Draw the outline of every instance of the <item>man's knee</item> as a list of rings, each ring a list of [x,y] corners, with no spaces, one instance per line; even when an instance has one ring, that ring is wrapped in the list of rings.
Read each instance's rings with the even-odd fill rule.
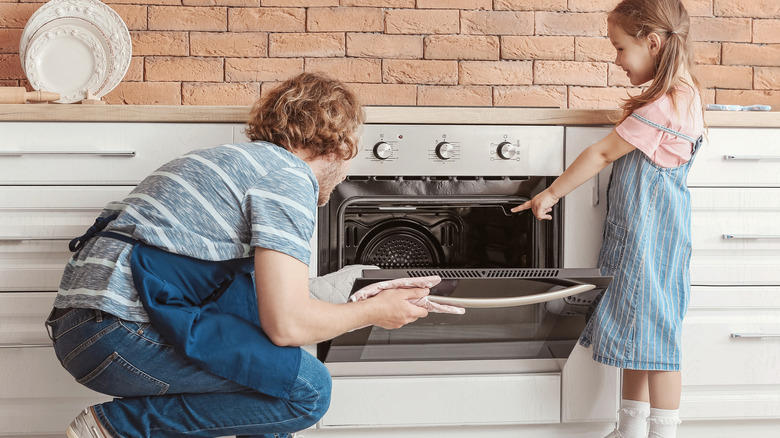
[[[312,420],[312,424],[319,420],[327,411],[330,404],[332,385],[332,380],[328,369],[318,360],[304,351],[301,358],[301,364],[296,386],[292,395],[292,401],[303,414],[310,416]]]

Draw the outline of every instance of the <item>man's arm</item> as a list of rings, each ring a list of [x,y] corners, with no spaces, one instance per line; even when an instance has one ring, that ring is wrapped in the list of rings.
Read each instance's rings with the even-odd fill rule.
[[[377,325],[384,328],[398,328],[421,317],[427,316],[427,310],[406,301],[410,299],[419,298],[428,294],[428,289],[393,289],[384,291],[368,300],[343,304],[334,304],[310,298],[308,287],[308,266],[290,255],[264,248],[255,248],[255,276],[260,319],[262,328],[274,343],[281,346],[296,346],[307,345],[330,339],[351,330],[369,325]]]

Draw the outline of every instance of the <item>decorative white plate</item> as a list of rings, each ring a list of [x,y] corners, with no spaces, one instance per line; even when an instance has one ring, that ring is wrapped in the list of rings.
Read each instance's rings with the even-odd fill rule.
[[[34,89],[60,93],[59,103],[73,103],[85,98],[88,91],[104,88],[108,74],[107,55],[100,41],[90,32],[79,26],[62,25],[50,28],[33,40],[26,51],[25,70],[30,83]]]
[[[119,15],[108,6],[97,0],[51,0],[36,11],[27,22],[20,41],[20,56],[22,65],[29,79],[30,73],[26,64],[28,58],[27,53],[36,40],[52,29],[62,27],[66,25],[80,28],[93,36],[98,40],[106,58],[106,74],[102,83],[95,88],[85,88],[83,94],[79,91],[74,102],[86,98],[86,90],[91,91],[96,97],[101,97],[115,88],[123,79],[131,62],[132,48],[129,31]],[[70,45],[61,40],[52,43],[66,50],[79,50],[85,46],[87,37],[81,37],[81,44],[75,44],[74,37],[70,37]],[[61,79],[66,81],[60,85],[75,85],[77,74]],[[38,61],[46,64],[45,57],[57,57],[54,51],[47,50],[43,52],[44,59]],[[51,76],[49,84],[57,84],[57,80]],[[43,89],[49,91],[64,93],[58,89]],[[94,62],[100,55],[92,55]],[[57,102],[64,103],[64,98]],[[40,65],[35,68],[40,71]],[[41,72],[37,71],[39,79]],[[96,72],[95,76],[102,76]],[[41,57],[40,52],[36,58]],[[56,63],[53,58],[51,63]]]

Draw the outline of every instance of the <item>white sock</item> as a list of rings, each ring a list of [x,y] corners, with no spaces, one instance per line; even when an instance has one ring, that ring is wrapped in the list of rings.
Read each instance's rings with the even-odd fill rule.
[[[650,403],[624,399],[621,402],[621,408],[619,411],[619,425],[618,430],[624,438],[645,438],[647,435],[647,419],[650,412]]]
[[[677,426],[682,422],[679,418],[679,409],[673,410],[667,410],[654,408],[650,408],[650,415],[647,420],[649,424],[649,431],[648,438],[674,438],[676,435]]]

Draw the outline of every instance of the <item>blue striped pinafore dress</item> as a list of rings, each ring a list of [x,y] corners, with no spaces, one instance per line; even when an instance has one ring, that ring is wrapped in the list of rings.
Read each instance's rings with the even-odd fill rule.
[[[691,215],[690,193],[687,187],[687,176],[702,141],[701,137],[693,138],[659,125],[636,114],[631,115],[639,121],[691,142],[693,146],[691,158],[687,163],[674,168],[664,168],[657,165],[638,148],[614,162],[607,195],[607,214],[603,234],[603,242],[599,255],[599,267],[603,275],[611,275],[615,277],[598,303],[579,341],[585,347],[593,346],[593,359],[600,363],[628,369],[677,371],[680,367],[681,330],[690,295]]]

